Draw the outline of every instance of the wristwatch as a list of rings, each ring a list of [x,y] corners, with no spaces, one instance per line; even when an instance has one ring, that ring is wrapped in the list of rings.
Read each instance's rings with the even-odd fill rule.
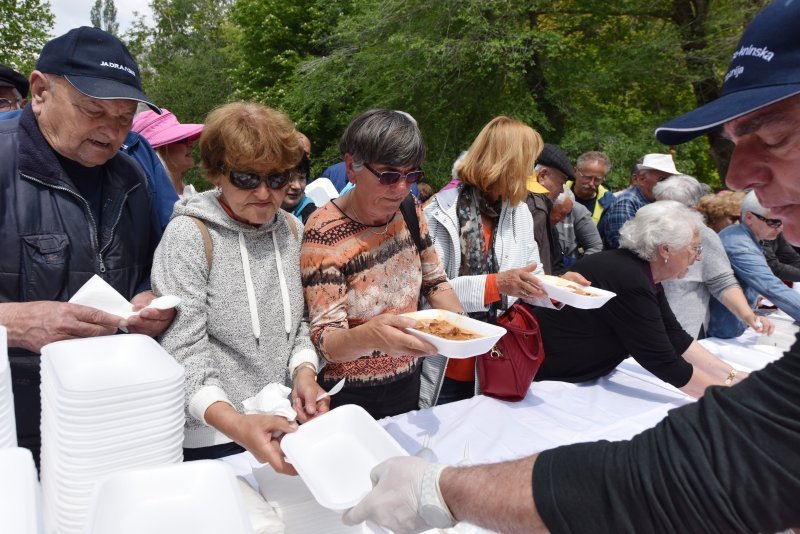
[[[456,522],[449,510],[441,494],[439,483],[439,479],[442,471],[448,466],[444,464],[432,464],[426,468],[422,478],[420,497],[418,508],[418,514],[428,525],[434,528],[448,528],[453,526]]]

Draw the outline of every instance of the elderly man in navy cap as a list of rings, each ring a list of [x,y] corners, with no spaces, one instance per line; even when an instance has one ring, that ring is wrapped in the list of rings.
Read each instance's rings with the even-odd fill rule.
[[[31,102],[16,119],[0,121],[0,214],[3,230],[0,236],[0,321],[7,329],[19,445],[30,448],[38,459],[40,403],[39,398],[39,350],[46,344],[60,340],[112,334],[121,328],[154,336],[166,330],[175,312],[143,309],[139,315],[126,320],[102,311],[66,302],[95,274],[101,277],[138,308],[144,308],[154,297],[149,285],[150,267],[158,233],[157,223],[151,219],[146,179],[139,165],[118,150],[130,128],[138,101],[160,111],[142,92],[138,67],[123,43],[111,34],[96,28],[81,27],[46,43],[30,78]]]
[[[27,79],[21,74],[7,65],[0,63],[0,113],[9,111],[18,110],[25,106],[29,87]],[[0,114],[0,119],[7,118]]]
[[[740,382],[732,369],[728,387],[711,387],[700,401],[671,411],[660,424],[628,441],[588,443],[564,446],[507,463],[467,467],[448,467],[412,457],[390,459],[373,470],[374,489],[342,518],[348,525],[370,519],[398,533],[450,526],[459,519],[500,532],[775,532],[800,526],[800,454],[800,342],[796,344],[779,360]],[[800,244],[800,68],[800,39],[796,36],[800,18],[800,1],[779,0],[764,9],[749,26],[734,53],[720,98],[655,130],[658,140],[671,144],[684,142],[719,126],[736,145],[727,178],[729,187],[754,190],[761,204],[782,220],[788,240]]]

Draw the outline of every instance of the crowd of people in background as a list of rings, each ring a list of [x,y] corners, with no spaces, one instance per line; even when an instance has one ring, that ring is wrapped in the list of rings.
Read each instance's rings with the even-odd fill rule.
[[[427,305],[491,322],[517,300],[532,308],[538,317],[547,357],[535,379],[581,382],[609,374],[629,354],[656,377],[699,399],[713,386],[735,386],[747,378],[696,343],[706,336],[737,337],[748,327],[769,336],[774,324],[757,313],[762,298],[800,322],[800,294],[789,287],[800,280],[800,255],[782,235],[784,220],[752,193],[714,192],[695,178],[681,173],[672,153],[647,153],[632,164],[630,187],[616,195],[605,182],[613,165],[627,168],[632,162],[614,162],[595,146],[575,155],[542,137],[535,127],[504,115],[491,119],[454,163],[449,183],[437,191],[423,170],[426,150],[418,122],[405,111],[371,109],[354,116],[340,140],[341,161],[311,177],[311,143],[281,111],[253,102],[232,102],[210,111],[203,124],[186,124],[144,95],[135,61],[119,39],[97,28],[82,27],[48,42],[29,77],[0,64],[0,218],[3,222],[0,264],[0,323],[7,328],[19,443],[39,454],[39,353],[43,345],[63,339],[115,334],[120,328],[153,336],[186,370],[185,460],[219,458],[247,450],[282,473],[295,473],[279,452],[277,436],[341,404],[359,404],[376,419],[479,395],[474,359],[447,360],[432,345],[404,331],[417,321],[404,315]],[[143,312],[129,320],[66,302],[95,273]],[[616,292],[616,298],[597,310],[580,310],[551,300],[542,286],[542,274]],[[288,386],[296,418],[245,414],[241,403],[272,382]],[[176,311],[146,308],[152,298],[168,294],[182,298]],[[212,189],[200,193],[185,178],[197,163]],[[330,192],[322,201],[305,191],[325,181]],[[343,378],[347,384],[334,398],[316,399]]]

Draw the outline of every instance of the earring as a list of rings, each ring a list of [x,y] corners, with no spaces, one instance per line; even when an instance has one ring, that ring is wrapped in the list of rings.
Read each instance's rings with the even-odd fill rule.
[[[668,258],[665,258],[664,261],[665,265],[668,261]]]

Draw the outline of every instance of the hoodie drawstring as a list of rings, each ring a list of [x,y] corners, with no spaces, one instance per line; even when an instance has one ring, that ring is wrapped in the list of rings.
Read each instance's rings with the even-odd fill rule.
[[[288,287],[284,276],[281,256],[276,235],[276,231],[272,231],[272,236],[274,247],[276,263],[283,306],[284,318],[284,323],[287,339],[290,335],[291,331],[291,311]]]
[[[249,255],[247,250],[243,233],[239,231],[239,245],[244,275],[249,308],[251,320],[252,331],[257,341],[260,337],[260,325],[254,290],[249,263]]]

